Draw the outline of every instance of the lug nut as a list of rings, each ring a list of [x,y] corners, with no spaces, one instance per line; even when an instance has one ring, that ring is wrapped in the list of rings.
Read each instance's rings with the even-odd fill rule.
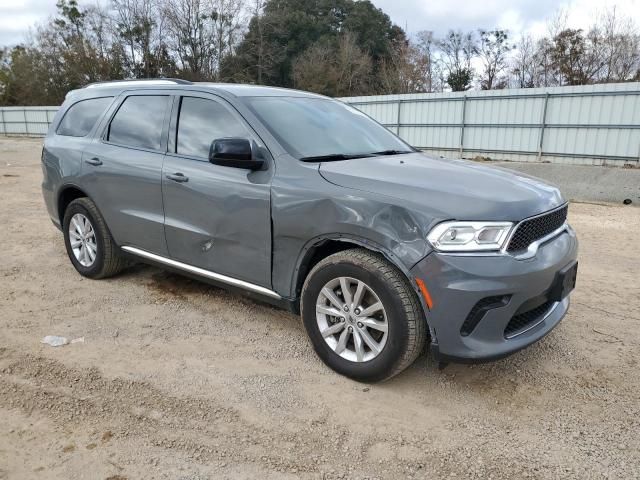
[[[351,326],[349,326],[348,329],[349,332],[352,332],[353,331],[353,327]]]
[[[355,314],[358,315],[360,314],[360,309],[356,308],[354,311]]]
[[[348,305],[347,307],[346,304],[343,308],[344,311],[347,312],[349,311]]]
[[[346,321],[344,317],[341,317],[340,320],[341,323],[344,323]]]
[[[364,326],[362,322],[358,322],[357,324],[359,328],[363,328],[363,326]]]

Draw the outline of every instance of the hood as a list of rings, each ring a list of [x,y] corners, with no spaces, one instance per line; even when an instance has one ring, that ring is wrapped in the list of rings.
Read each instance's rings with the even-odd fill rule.
[[[436,158],[419,153],[374,157],[321,163],[319,172],[327,181],[340,186],[383,195],[410,202],[421,206],[425,212],[441,219],[500,221],[518,221],[554,208],[565,202],[558,188],[546,184],[542,180],[513,171],[497,167],[492,167],[470,161]]]

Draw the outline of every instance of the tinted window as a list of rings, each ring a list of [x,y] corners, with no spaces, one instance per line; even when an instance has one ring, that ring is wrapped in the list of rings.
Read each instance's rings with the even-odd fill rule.
[[[304,97],[250,97],[245,100],[263,123],[282,144],[290,154],[298,158],[337,154],[366,154],[388,150],[411,151],[410,147],[384,127],[351,106],[328,99]]]
[[[108,135],[108,141],[118,144],[157,150],[160,149],[165,112],[169,103],[169,96],[131,96],[126,98],[111,122]]]
[[[177,135],[177,153],[190,156],[208,158],[210,146],[214,139],[229,137],[236,137],[247,138],[248,133],[245,127],[227,109],[217,102],[199,98],[183,97],[181,104]]]
[[[86,136],[91,130],[98,119],[110,104],[113,97],[104,97],[84,100],[74,104],[68,109],[59,125],[56,133],[59,135],[79,137]]]

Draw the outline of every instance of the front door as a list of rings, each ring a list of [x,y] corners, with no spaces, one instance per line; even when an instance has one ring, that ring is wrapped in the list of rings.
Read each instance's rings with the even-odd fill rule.
[[[267,161],[265,170],[255,171],[211,164],[208,160],[210,144],[217,138],[234,137],[247,138],[256,141],[262,151],[260,140],[240,116],[223,100],[212,96],[191,94],[176,101],[173,117],[169,152],[164,160],[162,179],[165,220],[165,232],[169,253],[174,260],[269,288],[271,284],[270,186],[274,163]]]
[[[107,120],[102,134],[87,147],[83,154],[83,164],[82,168],[83,186],[98,206],[116,242],[121,246],[130,245],[161,255],[168,255],[164,233],[164,216],[162,204],[161,180],[162,164],[166,150],[166,136],[172,95],[145,91],[122,95],[115,114]]]

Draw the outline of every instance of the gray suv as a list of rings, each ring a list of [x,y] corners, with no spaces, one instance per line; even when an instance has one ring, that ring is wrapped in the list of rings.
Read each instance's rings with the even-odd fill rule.
[[[164,79],[95,84],[70,92],[51,125],[42,153],[44,200],[53,223],[62,230],[70,261],[81,275],[96,279],[115,275],[132,260],[146,262],[236,290],[299,313],[319,358],[335,371],[361,381],[380,381],[399,373],[417,359],[429,338],[431,351],[440,363],[484,361],[503,357],[537,341],[554,328],[566,314],[577,271],[577,239],[567,221],[567,204],[558,190],[534,178],[470,162],[431,157],[419,152],[364,114],[340,101],[299,91],[258,86],[200,83]]]

